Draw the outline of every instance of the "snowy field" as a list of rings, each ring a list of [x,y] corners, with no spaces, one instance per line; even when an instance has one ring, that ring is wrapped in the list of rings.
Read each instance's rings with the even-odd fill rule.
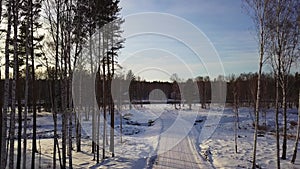
[[[138,169],[143,168],[251,168],[253,137],[254,130],[253,123],[253,110],[248,108],[239,108],[238,150],[235,154],[234,143],[234,127],[235,117],[231,108],[225,108],[215,107],[207,110],[201,109],[199,105],[193,105],[191,110],[187,110],[188,106],[184,106],[179,110],[175,110],[173,105],[157,104],[151,104],[142,106],[138,105],[134,106],[130,111],[127,107],[123,107],[122,115],[123,117],[122,143],[120,132],[120,115],[116,113],[115,136],[115,157],[110,159],[109,145],[106,146],[107,154],[107,158],[97,165],[91,150],[92,139],[91,135],[92,131],[91,120],[86,120],[82,114],[82,152],[76,152],[75,138],[73,141],[73,168],[134,168]],[[275,150],[275,116],[272,110],[268,110],[265,116],[261,115],[261,124],[265,122],[267,127],[259,133],[257,152],[257,163],[260,168],[276,168]],[[38,114],[38,136],[37,145],[39,152],[37,155],[36,166],[42,168],[52,168],[53,142],[53,121],[52,114],[44,112]],[[296,133],[296,127],[288,123],[288,130],[289,137],[288,144],[287,160],[281,160],[281,164],[282,168],[287,169],[300,168],[300,146],[298,146],[298,155],[295,165],[290,164],[294,142],[294,137]],[[297,121],[297,109],[290,109],[288,115],[288,122]],[[27,164],[30,164],[31,151],[27,153]],[[100,131],[102,132],[103,119],[101,116]],[[28,150],[31,150],[31,140],[28,140]],[[61,119],[59,116],[59,129],[61,129]],[[100,138],[100,148],[102,148],[102,138]],[[100,149],[100,156],[102,157],[101,151]],[[59,165],[58,159],[56,164]],[[32,133],[29,129],[28,133]]]

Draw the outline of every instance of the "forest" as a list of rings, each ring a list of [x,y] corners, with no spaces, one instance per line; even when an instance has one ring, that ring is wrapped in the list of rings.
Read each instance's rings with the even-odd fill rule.
[[[226,75],[220,75],[216,77],[200,76],[180,79],[175,72],[167,81],[148,81],[137,76],[130,70],[124,74],[123,67],[118,62],[119,52],[126,47],[126,40],[122,35],[122,25],[125,21],[120,14],[121,9],[119,0],[0,0],[0,56],[1,60],[0,69],[0,120],[0,168],[33,168],[41,167],[41,156],[40,139],[51,139],[51,152],[47,154],[51,158],[48,168],[75,168],[73,162],[73,155],[79,152],[83,152],[90,155],[93,164],[99,167],[108,159],[113,160],[118,155],[115,150],[115,145],[120,143],[116,139],[116,130],[120,128],[120,139],[122,144],[122,120],[128,120],[122,109],[136,109],[153,103],[173,105],[175,110],[192,110],[193,106],[200,105],[201,109],[209,110],[219,104],[232,109],[235,119],[239,118],[239,108],[244,107],[250,108],[253,114],[252,123],[254,137],[253,144],[252,168],[257,168],[256,150],[257,138],[264,125],[261,115],[272,109],[275,123],[273,127],[276,140],[276,167],[280,168],[281,160],[286,160],[291,155],[287,154],[288,130],[288,109],[299,109],[298,121],[294,125],[298,127],[293,140],[295,142],[291,162],[294,163],[297,157],[300,128],[300,111],[299,107],[300,87],[299,60],[300,38],[300,0],[281,0],[277,1],[263,0],[243,0],[244,9],[252,19],[256,29],[256,38],[258,42],[258,56],[253,56],[259,63],[257,72]],[[48,112],[51,116],[51,129],[39,132],[44,114]],[[91,122],[91,136],[83,136],[83,125],[87,121]],[[163,96],[159,95],[150,97],[152,91],[157,89],[163,92]],[[156,121],[151,119],[146,122],[150,127]],[[268,72],[263,68],[267,65],[272,69]],[[132,121],[126,122],[132,125]],[[280,142],[282,138],[282,149]]]

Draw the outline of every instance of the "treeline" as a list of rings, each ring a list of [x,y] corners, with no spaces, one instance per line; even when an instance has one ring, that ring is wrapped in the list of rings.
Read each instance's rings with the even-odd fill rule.
[[[156,89],[161,90],[164,94],[169,103],[176,102],[185,100],[184,93],[186,93],[184,86],[186,86],[188,82],[160,82],[156,81],[152,82],[144,81],[139,81],[135,79],[127,80],[124,78],[114,78],[112,84],[111,92],[115,95],[107,100],[112,100],[112,98],[117,105],[120,99],[124,104],[134,103],[132,104],[143,103],[141,104],[150,103],[149,98],[152,91]],[[211,84],[221,81],[225,82],[227,86],[226,104],[232,105],[235,99],[237,99],[240,106],[250,107],[254,107],[257,90],[257,79],[258,75],[255,73],[243,73],[238,76],[232,75],[212,80],[206,79],[199,77],[192,81],[197,85],[197,89],[193,91],[192,102],[206,104],[202,106],[204,109],[207,104],[211,103]],[[38,109],[43,108],[47,111],[51,111],[51,90],[48,89],[54,81],[47,79],[40,79],[35,82],[34,93],[36,100]],[[274,76],[270,73],[264,73],[262,76],[262,89],[261,106],[264,108],[270,108],[274,107],[276,88]],[[298,95],[300,84],[300,74],[296,72],[295,74],[291,74],[288,76],[289,82],[288,87],[287,100],[289,108],[298,107]],[[81,80],[82,86],[80,88],[74,88],[74,90],[83,90],[85,95],[80,97],[85,98],[92,95],[93,90],[87,90],[92,87],[83,82],[87,80],[83,78]],[[99,79],[96,86],[98,89],[96,95],[97,101],[99,105],[103,104],[103,94],[102,90],[103,86],[103,81]],[[20,87],[20,96],[22,100],[25,100],[25,79],[19,79]],[[92,100],[84,99],[82,104],[92,106]],[[0,80],[0,84],[1,94],[4,93],[4,80]],[[24,101],[20,102],[24,107]],[[32,93],[28,95],[31,98]],[[58,90],[60,93],[60,86]],[[11,98],[11,92],[10,94],[10,100]],[[236,92],[236,98],[234,96]]]

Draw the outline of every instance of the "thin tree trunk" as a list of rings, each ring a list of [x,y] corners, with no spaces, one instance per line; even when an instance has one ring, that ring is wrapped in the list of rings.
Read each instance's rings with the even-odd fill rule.
[[[280,147],[279,138],[280,140],[279,123],[279,86],[280,85],[279,83],[281,75],[281,57],[282,53],[281,44],[279,39],[280,35],[279,29],[280,12],[280,8],[279,4],[280,0],[278,0],[278,3],[276,11],[276,21],[277,19],[276,30],[277,42],[279,49],[275,52],[279,55],[277,57],[278,63],[277,71],[276,88],[276,123],[276,145],[277,153],[276,151],[277,163],[277,169],[280,169]]]
[[[100,119],[101,113],[100,105],[101,99],[98,97],[97,96],[98,92],[97,91],[96,97],[99,98],[98,101],[98,118],[97,122],[98,120],[97,129],[97,163],[101,162],[100,161],[100,123],[101,117]],[[98,36],[99,40],[98,38],[99,47],[98,45],[99,54],[98,58],[99,60],[98,70],[96,76],[96,81],[99,82],[95,84],[98,86],[96,86],[98,90],[99,85],[100,87],[101,81],[101,77],[100,73],[101,67],[101,58],[100,60],[101,56],[101,32],[99,28],[98,33]]]
[[[57,125],[57,119],[58,101],[57,97],[59,85],[57,84],[58,80],[58,71],[59,61],[58,57],[59,53],[59,34],[60,12],[60,0],[57,0],[56,6],[57,4],[56,29],[56,42],[55,46],[56,50],[55,59],[55,73],[53,83],[54,91],[54,95],[51,93],[53,97],[52,111],[53,111],[54,130],[53,151],[53,169],[56,169],[56,155],[57,151],[56,146],[58,147],[59,146],[58,144]],[[61,161],[60,159],[60,164],[62,168],[62,166]],[[60,152],[59,148],[58,151],[59,152]]]
[[[7,118],[9,102],[10,81],[9,78],[9,46],[11,31],[11,24],[12,16],[11,11],[12,1],[8,1],[7,11],[8,19],[6,38],[5,45],[5,77],[4,96],[4,102],[2,118],[3,123],[2,124],[2,133],[1,138],[2,136],[1,143],[1,168],[6,168],[7,160],[7,152],[6,148],[7,140]]]
[[[66,104],[67,106],[66,97],[66,72],[65,72],[67,68],[64,62],[66,59],[65,43],[66,39],[64,38],[65,34],[64,35],[65,25],[67,23],[63,22],[61,24],[61,33],[60,31],[61,37],[61,57],[60,61],[61,67],[61,74],[60,72],[61,80],[61,101],[62,119],[62,162],[63,168],[66,168],[66,164],[67,142],[66,143],[67,135],[67,131],[66,127],[67,123]],[[62,13],[61,20],[63,21],[66,19],[64,13]],[[62,11],[65,11],[64,3],[62,3],[63,8]]]
[[[100,157],[99,153],[100,149],[100,111],[96,111],[98,112],[97,115],[97,135],[96,133],[97,137],[97,146],[96,144],[97,150],[97,163],[100,163]]]
[[[21,168],[21,164],[22,148],[22,109],[20,93],[21,93],[20,88],[19,74],[18,72],[17,77],[16,82],[17,80],[16,88],[16,92],[17,90],[16,96],[18,104],[18,138],[17,136],[18,140],[17,155],[17,169],[19,169]],[[17,71],[19,69],[19,65],[18,67]]]
[[[82,109],[80,106],[78,114],[76,118],[76,148],[77,152],[81,152],[81,123],[80,125],[81,121],[81,112],[79,112],[83,110]]]
[[[298,122],[297,127],[298,125],[297,130],[296,138],[295,142],[293,154],[291,162],[292,163],[294,164],[297,156],[297,152],[299,140],[300,130],[300,89],[299,91],[299,96],[298,111]]]
[[[13,56],[14,54],[14,69],[12,87],[12,100],[11,104],[12,106],[12,110],[10,114],[10,128],[9,132],[10,142],[9,163],[9,168],[14,168],[14,149],[15,129],[15,123],[16,103],[16,96],[18,70],[18,55],[17,50],[18,50],[17,46],[17,42],[18,18],[18,0],[14,0],[16,1],[13,1],[13,9],[12,7],[14,18],[14,38],[13,42],[14,50]]]
[[[94,96],[92,99],[92,152],[94,155],[94,159],[95,161],[96,149],[96,142],[95,144],[96,140],[96,117],[94,105]],[[93,58],[92,54],[93,56],[92,49],[92,35],[90,32],[89,39],[89,52],[91,71],[91,82],[93,79],[92,80],[93,76],[93,69],[94,71],[93,62]]]
[[[36,122],[37,115],[36,108],[36,100],[35,96],[36,94],[33,89],[32,92],[32,101],[33,119],[33,128],[32,145],[32,154],[31,165],[31,169],[34,169],[35,167],[35,153],[39,152],[37,151],[36,134],[37,123]],[[33,0],[30,0],[30,17],[31,33],[30,37],[31,45],[31,58],[32,66],[31,64],[32,72],[32,89],[36,88],[35,87],[35,71],[34,54],[34,33],[33,35],[34,30],[33,13]]]
[[[102,83],[103,91],[102,89],[103,97],[103,141],[102,145],[103,143],[102,154],[102,160],[106,159],[105,158],[105,148],[106,144],[105,146],[106,136],[106,90],[105,92],[106,86],[106,77],[105,64],[104,49],[105,51],[104,44],[104,33],[103,36],[102,40],[103,44],[103,48],[102,52],[103,60],[102,66],[103,72],[103,78]]]
[[[277,73],[275,80],[276,78],[276,92],[275,109],[275,117],[276,133],[276,153],[277,165],[277,169],[280,169],[280,144],[279,139],[280,141],[279,123],[279,78],[278,80],[279,76],[279,71],[278,74]]]
[[[19,76],[19,64],[17,64],[17,68],[16,85],[16,97],[18,105],[18,133],[17,140],[18,138],[17,153],[17,164],[16,168],[19,169],[21,168],[21,164],[22,148],[22,111],[21,98],[20,94],[21,95]],[[16,20],[17,18],[18,20],[18,8],[19,4],[17,4]],[[15,30],[17,31],[18,27],[17,26],[19,25],[16,25]],[[16,36],[17,36],[17,32],[16,32]],[[17,51],[17,46],[16,49]],[[16,38],[17,41],[17,37]]]
[[[83,109],[82,106],[82,72],[78,72],[80,73],[79,76],[79,103],[78,110],[76,118],[76,148],[77,152],[80,152],[81,150],[81,113]]]
[[[234,105],[235,121],[235,153],[238,153],[238,144],[237,140],[238,134],[237,135],[238,131],[238,112],[237,97],[237,88],[235,83],[237,82],[233,82],[234,87],[233,91],[234,99]]]
[[[29,41],[29,24],[30,22],[29,17],[28,15],[27,19],[25,35],[26,37],[26,44],[25,48],[26,58],[26,70],[25,95],[25,105],[24,116],[24,120],[23,143],[23,167],[21,168],[26,169],[27,150],[27,119],[28,109],[29,85],[29,45],[28,47]],[[30,10],[28,4],[28,11]]]
[[[281,159],[285,160],[286,159],[287,143],[287,109],[286,92],[286,88],[285,84],[286,80],[285,81],[286,76],[284,75],[283,74],[284,78],[283,76],[282,92],[282,97],[283,101],[282,99],[283,109],[283,136],[282,151],[282,155]]]
[[[72,163],[72,112],[73,111],[69,110],[69,153],[68,151],[69,155],[69,169],[72,169],[73,168]]]
[[[112,29],[111,41],[112,45],[111,46],[111,64],[112,70],[111,75],[109,70],[109,79],[108,86],[109,84],[108,92],[110,96],[109,95],[110,101],[110,108],[111,118],[110,135],[110,150],[112,154],[112,158],[113,157],[115,156],[114,151],[114,125],[115,121],[114,110],[114,101],[112,97],[112,93],[111,86],[112,79],[114,75],[114,42],[114,30]],[[108,63],[108,69],[110,68],[109,65],[109,60]]]
[[[76,138],[76,151],[79,152],[81,151],[81,115],[83,110],[82,103],[82,72],[79,71],[79,90],[79,103],[78,110],[75,117]],[[77,32],[75,36],[76,41],[75,54],[75,58],[73,66],[74,68],[75,69],[77,57],[81,54],[80,58],[81,57],[82,59],[81,45],[79,41],[80,37],[79,35],[80,33],[80,29],[79,29],[81,21],[82,21],[81,17],[79,17],[79,20],[76,25],[77,29]],[[80,3],[81,2],[77,1],[77,7],[79,7]],[[76,15],[80,15],[79,12],[79,10],[78,9]]]
[[[2,140],[2,136],[5,134],[1,132],[4,132],[2,131],[4,127],[3,124],[3,120],[4,122],[3,117],[3,109],[2,111],[3,105],[3,97],[0,97],[0,144],[1,146]],[[2,159],[1,153],[2,147],[0,146],[0,166],[1,164],[1,157]],[[1,65],[0,68],[0,84],[2,79],[1,78]],[[1,95],[3,95],[2,91],[0,91]],[[0,85],[2,85],[1,83]]]
[[[72,88],[71,90],[72,84],[72,77],[71,58],[71,12],[72,0],[70,0],[70,1],[68,4],[68,22],[69,20],[68,27],[68,46],[67,44],[68,56],[67,60],[68,62],[68,69],[69,77],[67,78],[68,96],[67,94],[68,99],[69,119],[69,142],[68,140],[69,145],[69,149],[68,153],[69,157],[69,168],[71,169],[73,168],[72,161],[72,126],[73,128],[72,119],[73,113],[72,98]]]
[[[123,124],[123,119],[121,110],[122,104],[122,97],[121,99],[122,95],[121,89],[122,83],[121,85],[122,82],[120,78],[119,85],[119,106],[118,110],[120,117],[119,116],[120,120],[120,141],[122,145],[122,136],[123,132],[122,134],[123,125],[122,122]]]
[[[111,109],[110,111],[110,103],[109,96],[110,98],[109,92],[110,94],[109,85],[110,72],[109,63],[110,59],[109,58],[109,36],[108,32],[107,32],[106,33],[106,52],[104,56],[103,54],[103,57],[106,56],[106,60],[105,61],[107,62],[105,62],[107,66],[107,73],[105,81],[105,88],[104,92],[106,93],[106,104],[105,109],[107,106],[107,113],[110,113]],[[108,137],[108,133],[110,133],[110,128],[107,127],[107,130],[109,130],[105,132],[107,133],[106,140],[106,145],[109,145]],[[106,31],[107,31],[109,30],[106,29]],[[109,149],[110,151],[110,146]]]
[[[259,67],[257,83],[257,91],[255,107],[255,128],[254,139],[253,152],[252,169],[255,169],[256,167],[256,157],[257,141],[257,137],[259,121],[259,112],[260,102],[261,80],[262,68],[263,64],[264,50],[264,31],[262,28],[261,32],[261,36],[260,34],[261,39],[260,46],[260,52]]]
[[[238,129],[237,122],[238,124],[237,120],[238,122],[237,118],[238,120],[238,114],[237,116],[238,112],[236,111],[238,111],[235,107],[234,113],[235,111],[235,153],[238,153],[238,145],[237,138],[238,136],[237,135]]]
[[[2,113],[3,101],[1,96],[0,101],[0,121],[1,119],[0,124],[0,168],[1,166],[1,161],[2,157],[1,154],[2,150],[1,152],[2,147],[1,149],[2,139],[2,135],[5,133],[1,133],[4,131],[2,131],[4,127],[3,126],[4,122],[3,124],[3,117],[2,115],[3,111]],[[2,0],[0,0],[0,25],[2,21]],[[0,71],[0,81],[1,79],[1,70]],[[1,65],[0,68],[1,69]]]

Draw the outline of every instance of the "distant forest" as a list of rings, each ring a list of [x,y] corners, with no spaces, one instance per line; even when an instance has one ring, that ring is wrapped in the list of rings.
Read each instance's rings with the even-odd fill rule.
[[[225,82],[227,86],[226,97],[226,102],[228,105],[232,105],[234,101],[234,95],[236,94],[237,98],[236,99],[240,106],[254,106],[257,92],[257,73],[243,73],[238,76],[233,75],[225,77],[220,76],[216,79],[212,80],[208,78],[199,77],[193,80],[193,84],[197,84],[197,89],[193,90],[193,103],[201,103],[203,108],[211,103],[211,85],[220,82]],[[190,79],[185,82],[162,82],[158,81],[150,82],[143,80],[137,80],[134,78],[130,80],[123,78],[115,78],[112,90],[113,91],[117,88],[120,93],[121,100],[123,100],[123,104],[129,104],[129,100],[133,104],[149,104],[149,94],[156,89],[160,90],[164,93],[168,103],[176,103],[185,101],[184,95],[185,91],[185,87]],[[35,92],[34,92],[37,103],[38,109],[44,108],[47,111],[51,111],[51,92],[50,87],[53,82],[52,80],[44,79],[37,79],[34,88]],[[266,108],[274,107],[276,89],[274,76],[271,74],[262,74],[262,90],[261,107]],[[300,84],[300,75],[297,71],[295,74],[290,74],[288,77],[289,81],[287,97],[287,100],[289,108],[298,107],[298,95]],[[102,81],[98,81],[96,86],[96,97],[99,104],[101,104],[103,96],[101,89],[103,84]],[[21,100],[25,100],[25,79],[19,79],[20,87],[18,92],[21,94]],[[4,90],[4,80],[0,80],[1,95],[3,95]],[[83,104],[86,105],[92,104],[92,100],[86,99]],[[81,88],[88,88],[92,86],[82,85]],[[88,92],[87,91],[86,97],[82,96],[84,98],[93,94]],[[118,99],[114,98],[114,102],[118,104]],[[29,98],[32,98],[31,93],[29,93]],[[1,105],[3,104],[3,100],[1,98]],[[82,90],[78,88],[73,90]],[[83,77],[81,80],[86,81]],[[29,101],[29,105],[31,105],[31,101]],[[130,87],[127,90],[126,87]],[[93,93],[93,90],[89,91]],[[108,99],[112,101],[112,98]],[[24,102],[20,103],[24,105]]]

